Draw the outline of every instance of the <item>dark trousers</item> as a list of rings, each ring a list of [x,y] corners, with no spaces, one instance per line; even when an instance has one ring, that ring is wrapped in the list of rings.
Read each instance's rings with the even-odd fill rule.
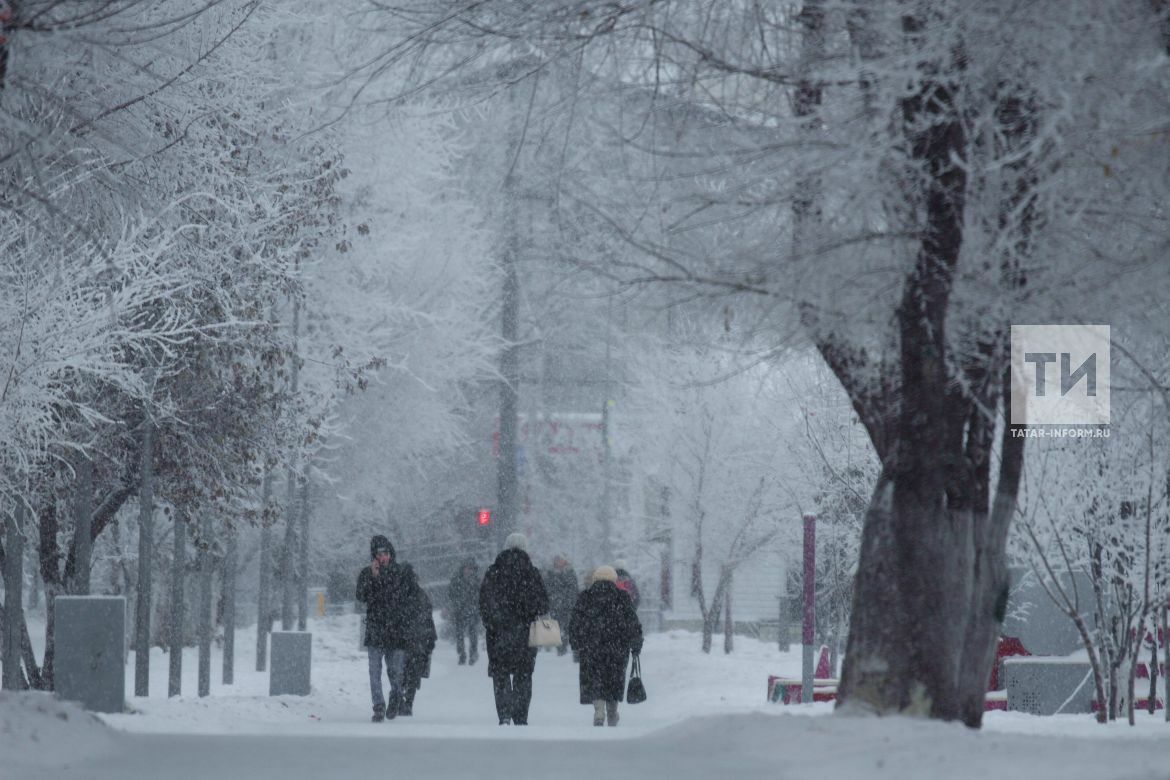
[[[497,714],[501,723],[508,720],[517,725],[526,725],[532,693],[532,676],[530,672],[526,674],[499,674],[493,677],[493,689]]]
[[[454,619],[454,626],[456,646],[458,656],[461,661],[466,659],[464,640],[465,634],[470,652],[470,659],[472,663],[478,658],[477,619],[473,616],[460,616],[456,615]]]

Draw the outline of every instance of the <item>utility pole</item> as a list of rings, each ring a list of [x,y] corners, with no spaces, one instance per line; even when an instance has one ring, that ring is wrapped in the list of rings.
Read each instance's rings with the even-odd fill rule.
[[[604,561],[613,561],[612,526],[612,504],[611,411],[614,404],[612,396],[611,330],[612,308],[612,297],[607,297],[605,346],[605,381],[603,386],[605,397],[603,401],[601,420],[603,483],[603,493],[600,511],[601,540],[600,545],[600,559]]]
[[[510,113],[511,144],[513,152],[503,183],[503,209],[504,242],[501,263],[503,282],[501,308],[501,335],[504,343],[500,358],[500,400],[497,479],[496,531],[498,546],[502,546],[504,539],[517,528],[518,501],[517,444],[519,372],[519,326],[520,286],[517,268],[519,249],[518,191],[516,172],[523,146],[523,126],[513,86],[509,91],[508,106]]]
[[[299,436],[293,443],[294,451],[290,456],[290,464],[287,471],[285,517],[285,535],[280,557],[281,595],[281,618],[282,630],[287,631],[292,630],[293,618],[293,603],[296,581],[293,570],[294,560],[294,547],[297,529],[296,494],[297,473],[299,458],[297,452],[300,444]],[[290,404],[295,408],[299,386],[299,337],[300,315],[300,293],[296,290],[293,301],[293,346],[291,360],[291,387]],[[299,259],[296,270],[299,280]]]
[[[815,535],[816,517],[812,514],[804,514],[803,519],[803,587],[802,635],[802,687],[801,702],[808,703],[813,701],[814,655],[815,631],[815,558],[816,550]]]
[[[510,241],[511,246],[505,253],[503,261],[504,279],[501,334],[505,343],[500,360],[500,404],[497,512],[496,532],[500,542],[516,529],[518,501],[517,446],[517,418],[519,371],[518,348],[519,282],[515,267],[514,242]]]

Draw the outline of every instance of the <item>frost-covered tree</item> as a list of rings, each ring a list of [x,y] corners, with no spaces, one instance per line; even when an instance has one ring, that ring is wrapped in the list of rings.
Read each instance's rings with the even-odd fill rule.
[[[1023,441],[1006,430],[1007,338],[1012,321],[1105,319],[1121,296],[1141,297],[1121,268],[1165,278],[1166,266],[1155,259],[1166,235],[1157,212],[1165,182],[1150,173],[1152,148],[1133,141],[1166,120],[1155,99],[1165,66],[1164,9],[1160,4],[1100,3],[913,3],[807,2],[797,8],[691,0],[627,5],[580,3],[462,5],[397,1],[385,18],[409,29],[387,46],[379,70],[429,49],[447,76],[460,61],[508,57],[522,44],[531,55],[530,76],[569,62],[579,76],[565,103],[619,152],[587,170],[567,154],[563,188],[581,209],[605,219],[642,253],[591,262],[602,273],[629,283],[669,282],[693,295],[729,297],[753,309],[779,339],[800,335],[815,345],[849,397],[882,465],[866,516],[840,704],[871,711],[912,713],[978,725],[1007,587],[1004,550],[1022,463]]]

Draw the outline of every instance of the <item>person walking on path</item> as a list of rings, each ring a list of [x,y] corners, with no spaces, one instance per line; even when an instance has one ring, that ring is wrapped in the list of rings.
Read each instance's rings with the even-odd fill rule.
[[[613,566],[617,576],[617,580],[616,584],[619,590],[626,592],[630,598],[635,611],[639,608],[640,602],[640,595],[636,582],[628,570],[628,565],[625,560],[618,559]]]
[[[480,579],[474,558],[468,558],[462,562],[450,581],[448,588],[448,608],[454,629],[458,663],[473,665],[478,658],[477,601]],[[467,652],[464,645],[465,636],[467,641]]]
[[[368,655],[369,679],[374,723],[397,716],[401,702],[406,640],[406,624],[412,608],[409,587],[400,567],[394,561],[394,548],[387,537],[375,534],[370,541],[371,563],[359,573],[356,590],[356,601],[366,604],[366,626],[364,640]],[[390,685],[389,702],[384,698],[381,678],[384,665]]]
[[[569,649],[568,628],[574,606],[579,592],[577,575],[563,554],[553,558],[553,567],[546,572],[545,579],[546,588],[549,596],[552,617],[558,622],[562,630],[562,644],[557,649],[558,655],[565,655]]]
[[[433,617],[433,605],[425,590],[419,585],[416,573],[410,564],[403,564],[403,570],[412,604],[409,611],[411,616],[406,625],[405,654],[403,681],[403,697],[398,715],[412,716],[414,699],[423,678],[429,677],[431,658],[437,639],[437,633]]]
[[[624,700],[628,657],[640,655],[643,642],[642,629],[630,599],[617,586],[617,573],[613,567],[601,566],[593,572],[592,584],[581,593],[574,608],[569,631],[573,648],[579,655],[579,681],[580,703],[594,705],[593,726],[616,726],[619,720],[618,703]]]
[[[479,610],[485,630],[488,659],[488,674],[492,678],[495,705],[500,724],[527,725],[529,708],[532,694],[532,682],[537,650],[528,646],[529,626],[538,616],[549,612],[549,599],[539,572],[526,553],[526,537],[519,532],[507,536],[505,548],[487,570],[479,592]]]

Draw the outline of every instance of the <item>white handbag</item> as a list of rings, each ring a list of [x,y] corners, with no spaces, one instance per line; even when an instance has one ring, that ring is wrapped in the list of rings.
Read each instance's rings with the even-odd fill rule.
[[[559,623],[549,615],[542,615],[532,622],[529,629],[528,646],[536,648],[559,647],[563,643]]]

